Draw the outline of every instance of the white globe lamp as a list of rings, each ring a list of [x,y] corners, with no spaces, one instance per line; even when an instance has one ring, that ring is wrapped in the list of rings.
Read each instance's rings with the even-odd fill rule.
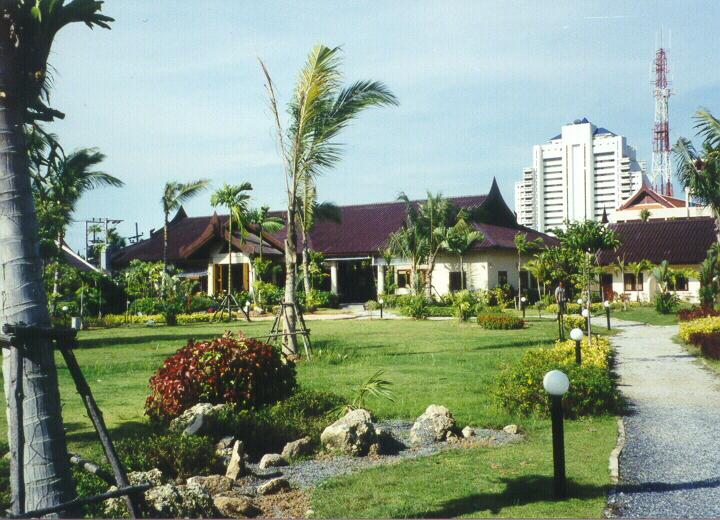
[[[553,370],[547,373],[546,373],[543,379],[543,387],[548,394],[552,396],[562,396],[569,390],[569,380],[566,374],[559,370]]]
[[[584,334],[581,328],[575,328],[570,331],[570,336],[572,340],[577,342],[582,340]]]

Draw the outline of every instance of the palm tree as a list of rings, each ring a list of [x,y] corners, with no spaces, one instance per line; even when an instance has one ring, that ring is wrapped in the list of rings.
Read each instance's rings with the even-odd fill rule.
[[[265,64],[261,61],[282,159],[284,166],[287,197],[287,232],[285,242],[285,257],[286,277],[284,303],[289,304],[291,309],[283,321],[283,344],[286,351],[295,356],[297,352],[297,343],[295,335],[296,317],[294,310],[296,303],[296,276],[297,238],[296,223],[298,207],[298,191],[301,180],[306,176],[315,177],[325,170],[329,170],[340,161],[342,148],[335,140],[341,131],[365,109],[369,107],[398,104],[395,97],[381,82],[359,81],[342,88],[340,48],[329,48],[323,45],[316,45],[310,52],[307,63],[302,69],[288,108],[289,116],[287,132],[282,123],[274,84]]]
[[[167,274],[168,225],[170,213],[179,209],[181,205],[196,196],[208,187],[209,181],[205,179],[200,179],[184,183],[173,181],[166,182],[161,200],[161,203],[164,215],[163,242],[163,269]]]
[[[464,219],[460,219],[448,232],[442,244],[443,249],[451,253],[458,255],[460,268],[461,290],[465,290],[464,260],[464,256],[475,243],[484,240],[484,234],[468,225]]]
[[[94,1],[74,1],[66,5],[62,0],[17,0],[3,2],[0,20],[0,115],[0,194],[0,262],[4,275],[0,283],[2,295],[1,322],[45,327],[50,325],[47,300],[42,277],[37,220],[32,198],[27,148],[23,124],[37,120],[50,121],[64,114],[47,106],[49,89],[47,60],[55,35],[66,25],[77,22],[107,28],[112,19],[99,13],[103,3]],[[24,347],[32,356],[3,355],[5,396],[14,396],[20,384],[24,394],[22,405],[24,424],[18,424],[15,400],[8,397],[8,434],[11,457],[11,474],[18,476],[18,439],[25,439],[24,452],[33,455],[24,461],[24,486],[17,487],[13,478],[13,496],[18,499],[24,490],[24,503],[15,503],[14,510],[31,510],[58,505],[73,498],[75,493],[69,467],[53,348],[48,338],[35,334]],[[15,378],[19,367],[24,375],[21,381]]]
[[[453,205],[440,192],[434,195],[428,192],[426,201],[421,204],[418,209],[419,223],[422,235],[426,237],[424,242],[426,246],[427,276],[427,285],[428,295],[432,296],[433,287],[432,278],[437,256],[441,251],[449,229],[456,223],[459,210]],[[407,204],[411,204],[406,195],[402,194],[403,199]]]
[[[533,240],[527,240],[527,232],[518,232],[514,237],[514,244],[516,248],[517,254],[518,291],[518,295],[516,303],[517,308],[519,309],[522,295],[522,280],[521,276],[522,262],[522,255],[530,253],[542,247],[543,241],[540,237]]]
[[[411,292],[416,293],[420,285],[417,274],[418,266],[427,258],[427,242],[428,238],[423,231],[419,213],[417,206],[411,202],[405,194],[401,193],[398,198],[406,204],[406,217],[404,222],[402,228],[391,234],[388,239],[387,244],[387,250],[393,255],[401,258],[410,260],[410,288]]]
[[[246,218],[249,225],[253,225],[258,229],[259,245],[259,257],[262,261],[263,253],[263,232],[274,233],[286,227],[284,221],[280,218],[269,215],[270,208],[267,206],[262,206],[261,208],[248,211]]]
[[[213,207],[224,206],[229,210],[228,221],[228,295],[227,302],[229,316],[232,296],[232,268],[233,266],[232,255],[233,221],[237,222],[239,228],[241,240],[244,240],[244,235],[247,225],[248,203],[250,196],[247,192],[252,191],[252,186],[248,181],[239,185],[230,185],[226,184],[211,195],[211,204]]]
[[[716,119],[707,109],[699,109],[694,116],[697,135],[703,138],[702,151],[697,151],[691,141],[683,137],[679,139],[673,148],[677,174],[681,184],[690,191],[691,195],[702,204],[711,207],[715,220],[717,239],[720,243],[720,120]]]
[[[640,277],[643,272],[653,269],[653,265],[648,259],[644,259],[637,262],[632,262],[627,264],[627,268],[632,272],[635,278],[636,288],[636,296],[638,303],[640,300],[640,291],[637,286],[639,283]],[[662,282],[656,277],[655,277],[659,284]],[[653,271],[653,275],[655,275],[655,271]],[[665,292],[664,290],[661,292]]]
[[[310,260],[308,235],[314,228],[316,222],[321,220],[339,223],[341,220],[341,211],[339,207],[331,202],[317,202],[317,193],[313,177],[305,176],[301,181],[300,191],[301,193],[301,199],[298,204],[300,209],[298,213],[302,244],[301,266],[303,274],[303,283],[306,296],[310,294],[311,287],[309,271],[309,266]]]
[[[538,254],[532,259],[526,262],[525,266],[526,270],[534,276],[537,282],[538,290],[538,297],[541,298],[544,296],[544,290],[546,283],[551,276],[550,267],[545,259],[543,254]]]

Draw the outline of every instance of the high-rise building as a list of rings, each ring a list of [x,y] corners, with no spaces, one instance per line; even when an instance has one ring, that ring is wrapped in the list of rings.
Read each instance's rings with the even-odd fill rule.
[[[625,138],[606,129],[595,125],[585,118],[561,127],[561,132],[547,143],[533,146],[533,167],[523,169],[523,179],[515,184],[515,200],[518,223],[546,233],[556,227],[563,227],[564,221],[600,220],[604,212],[610,213],[617,208],[641,186],[644,172],[644,163],[637,162],[635,149],[627,144]]]

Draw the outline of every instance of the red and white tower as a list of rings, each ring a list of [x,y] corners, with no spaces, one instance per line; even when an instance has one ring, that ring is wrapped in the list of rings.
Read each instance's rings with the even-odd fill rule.
[[[652,181],[656,190],[665,195],[672,196],[672,169],[670,155],[669,103],[669,98],[672,93],[669,80],[669,70],[666,51],[662,44],[662,35],[661,44],[656,52],[654,64],[655,72],[654,92],[655,104],[655,111],[653,136]]]

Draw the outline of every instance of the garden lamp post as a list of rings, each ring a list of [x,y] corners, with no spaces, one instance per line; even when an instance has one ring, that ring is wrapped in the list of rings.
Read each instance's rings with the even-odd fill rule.
[[[550,397],[552,429],[554,469],[554,497],[557,499],[564,499],[567,495],[566,473],[565,468],[564,437],[563,412],[562,405],[562,396],[569,390],[569,380],[566,374],[558,370],[553,370],[545,374],[543,381],[544,388]]]
[[[383,319],[383,310],[384,300],[382,297],[378,299],[378,300],[380,311],[380,319]]]
[[[579,328],[575,328],[570,331],[570,336],[573,341],[575,341],[575,355],[576,362],[579,366],[582,361],[581,346],[581,342],[584,335],[583,330]]]
[[[523,319],[525,319],[526,307],[527,298],[524,296],[520,298],[522,313]]]
[[[577,304],[581,306],[582,308],[583,303],[583,299],[581,298],[580,297],[577,301]]]
[[[607,325],[607,329],[610,330],[611,328],[610,316],[611,304],[610,302],[606,300],[603,304],[606,312]]]

